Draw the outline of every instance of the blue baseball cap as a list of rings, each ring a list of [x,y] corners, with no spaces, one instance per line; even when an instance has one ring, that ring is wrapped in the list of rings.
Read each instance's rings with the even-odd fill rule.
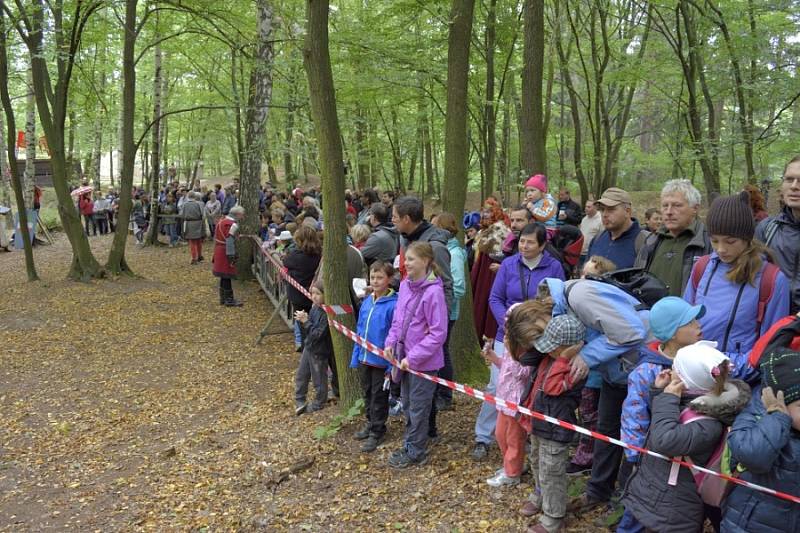
[[[702,317],[706,311],[703,305],[692,305],[680,298],[676,297],[665,297],[660,300],[651,308],[649,320],[650,328],[654,336],[660,341],[665,342],[671,339],[679,328],[688,324],[693,320]]]

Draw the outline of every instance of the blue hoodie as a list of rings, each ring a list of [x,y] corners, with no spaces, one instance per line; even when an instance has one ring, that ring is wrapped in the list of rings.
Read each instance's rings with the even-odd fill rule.
[[[390,289],[388,293],[376,300],[373,295],[369,295],[362,303],[359,313],[356,330],[358,335],[379,347],[383,347],[391,325],[398,297],[396,292]],[[390,365],[386,360],[356,344],[352,353],[350,367],[355,368],[362,364],[388,369]]]
[[[649,310],[635,310],[640,302],[622,290],[610,284],[599,281],[581,279],[564,282],[557,279],[546,279],[554,303],[553,316],[570,311],[586,326],[585,344],[579,353],[590,369],[598,371],[606,383],[617,385],[626,385],[628,373],[638,361],[640,347],[649,337]]]
[[[767,305],[760,331],[756,331],[758,299],[761,279],[766,263],[762,267],[753,284],[738,285],[726,278],[732,265],[722,262],[715,251],[698,283],[696,292],[692,280],[688,282],[683,295],[684,300],[694,305],[705,305],[706,313],[698,320],[701,326],[704,339],[718,342],[718,349],[727,355],[732,362],[731,376],[749,382],[755,381],[759,371],[748,364],[749,355],[757,339],[766,332],[778,320],[789,314],[790,297],[788,280],[783,273],[778,273],[772,295]]]
[[[672,361],[659,352],[659,341],[654,341],[641,347],[639,364],[631,372],[628,377],[628,392],[622,408],[621,429],[621,439],[625,442],[644,447],[651,420],[651,396],[650,391],[656,377],[661,371],[672,367]],[[626,458],[630,461],[634,461],[639,454],[634,450],[625,449]]]

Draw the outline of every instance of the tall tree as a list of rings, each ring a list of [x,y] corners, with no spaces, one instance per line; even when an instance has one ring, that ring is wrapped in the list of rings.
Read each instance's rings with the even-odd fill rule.
[[[245,208],[245,217],[242,223],[242,234],[256,234],[259,227],[259,193],[261,185],[261,176],[262,158],[267,150],[267,135],[266,128],[272,92],[272,71],[274,58],[273,35],[274,13],[269,0],[257,0],[256,5],[257,17],[257,46],[251,73],[246,121],[245,148],[242,159],[239,203]],[[237,268],[240,280],[253,276],[250,268],[252,257],[252,246],[250,242],[240,241],[238,248],[240,258]]]
[[[0,0],[0,99],[4,111],[7,128],[5,145],[7,150],[8,167],[4,165],[0,166],[0,170],[8,169],[11,182],[17,206],[20,228],[28,228],[27,209],[23,191],[23,187],[17,164],[17,160],[14,148],[16,141],[15,137],[16,129],[16,124],[8,86],[9,75],[8,64],[8,48],[7,33],[5,24],[6,16],[6,8],[4,0]],[[22,231],[22,237],[28,281],[35,281],[39,279],[35,266],[31,239],[28,231]]]
[[[26,120],[25,131],[25,154],[26,158],[23,179],[23,197],[27,208],[32,208],[33,204],[33,195],[35,184],[35,164],[37,144],[36,125],[36,107],[33,87],[32,72],[29,68],[27,72]]]
[[[347,277],[340,274],[347,271],[347,231],[344,202],[336,200],[344,198],[345,180],[342,144],[336,106],[336,98],[329,52],[328,22],[329,6],[328,0],[306,0],[307,26],[303,54],[308,84],[311,109],[318,143],[322,175],[322,197],[331,200],[325,203],[324,218],[326,236],[323,246],[323,272],[326,300],[329,304],[350,304],[350,293]],[[349,408],[360,396],[360,387],[357,375],[349,366],[352,343],[342,335],[333,333],[333,342],[343,410]],[[356,328],[353,315],[340,315],[335,318],[351,329]]]
[[[524,42],[521,95],[520,138],[520,150],[523,169],[527,175],[547,172],[546,155],[546,142],[544,124],[543,91],[544,65],[544,0],[525,0],[523,17],[524,21]]]
[[[158,224],[159,204],[158,199],[160,187],[160,163],[162,134],[161,126],[162,108],[162,91],[163,87],[162,80],[162,63],[163,57],[161,45],[157,37],[154,54],[153,101],[153,118],[151,135],[152,135],[150,179],[150,220],[146,242],[152,245],[158,243]],[[156,26],[158,26],[158,15],[156,15]]]
[[[15,28],[26,46],[30,57],[33,73],[33,84],[39,118],[49,146],[54,184],[62,226],[70,242],[73,252],[73,260],[68,276],[73,279],[86,280],[104,275],[104,271],[93,255],[76,209],[70,196],[65,148],[65,121],[69,106],[70,85],[77,53],[80,47],[84,29],[92,16],[104,3],[100,0],[73,3],[69,15],[65,17],[63,1],[49,2],[35,0],[26,7],[22,2],[16,2],[18,21]],[[45,38],[46,28],[47,35],[54,37],[55,77],[50,75]],[[46,11],[50,15],[46,26],[45,21]],[[8,12],[7,5],[2,8]]]

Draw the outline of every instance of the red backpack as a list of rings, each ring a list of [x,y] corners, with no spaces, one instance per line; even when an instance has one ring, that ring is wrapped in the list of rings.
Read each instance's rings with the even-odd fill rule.
[[[773,294],[777,277],[780,271],[778,266],[770,262],[766,262],[766,266],[762,274],[759,287],[758,306],[757,312],[756,333],[760,336],[761,328],[765,315],[767,305]],[[711,259],[711,255],[705,255],[698,258],[693,267],[691,274],[691,281],[695,294],[692,304],[695,304],[696,296],[700,281]]]

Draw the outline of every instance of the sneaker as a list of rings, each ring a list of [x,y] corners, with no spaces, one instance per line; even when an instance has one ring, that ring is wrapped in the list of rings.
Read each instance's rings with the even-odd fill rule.
[[[370,435],[370,427],[371,426],[367,425],[360,430],[356,432],[355,432],[353,436],[355,440],[359,440],[359,441],[367,439]]]
[[[528,517],[532,517],[542,512],[541,507],[529,500],[519,509],[519,513],[523,516]]]
[[[393,417],[399,416],[403,414],[403,411],[402,402],[398,401],[395,405],[391,407],[389,411],[389,415]]]
[[[520,481],[519,476],[513,477],[507,475],[503,469],[498,474],[486,480],[487,484],[493,487],[511,486],[518,485]]]
[[[361,452],[368,453],[375,451],[385,440],[385,436],[378,437],[370,436],[364,441],[361,447]]]
[[[482,461],[488,456],[489,447],[486,443],[478,442],[475,445],[471,454],[473,460],[478,461]]]
[[[426,464],[428,460],[428,456],[425,452],[416,459],[411,458],[407,453],[404,447],[393,453],[389,458],[388,461],[389,466],[398,469],[403,469],[414,465],[418,465],[420,466]]]
[[[317,404],[313,403],[309,405],[308,405],[305,410],[306,413],[311,413],[322,410],[324,406]]]
[[[296,406],[295,411],[295,416],[299,416],[305,413],[308,407],[307,403],[303,403],[301,404]]]
[[[570,462],[566,469],[566,474],[569,476],[577,476],[582,475],[586,473],[590,473],[592,468],[591,464],[589,465],[580,465]]]
[[[567,507],[567,512],[576,513],[583,513],[608,504],[608,502],[597,499],[585,493],[569,500]]]

